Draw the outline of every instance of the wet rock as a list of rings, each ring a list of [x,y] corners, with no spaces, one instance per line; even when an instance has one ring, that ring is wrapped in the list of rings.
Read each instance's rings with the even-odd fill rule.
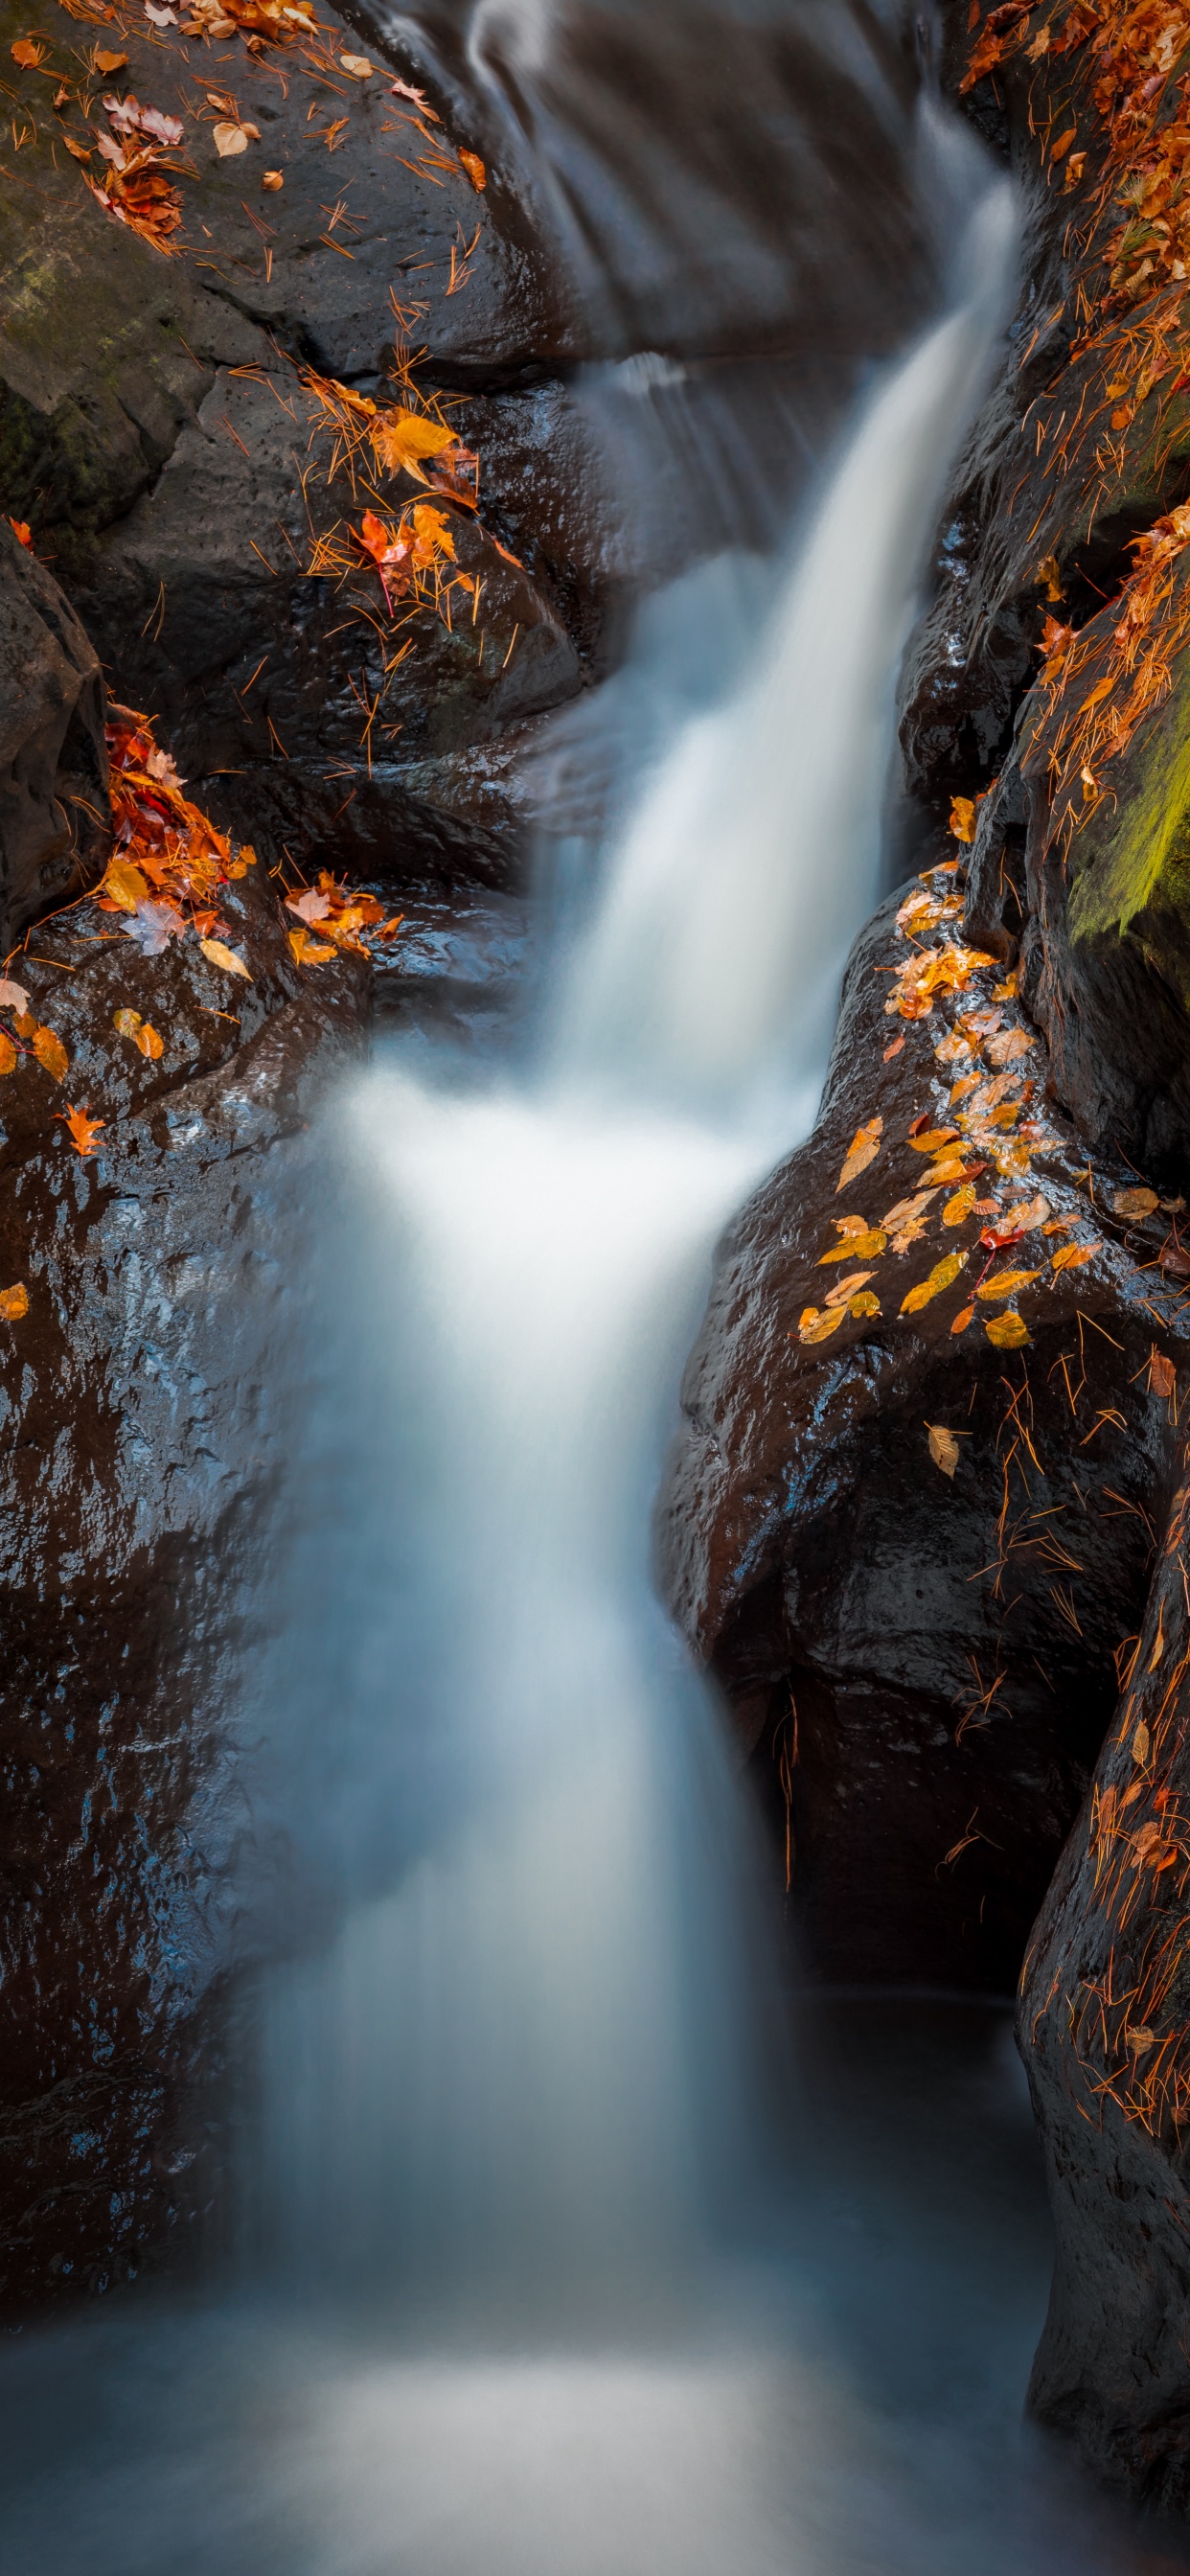
[[[69,896],[92,874],[110,828],[101,672],[95,652],[54,578],[0,520],[0,940],[6,953],[31,919]]]
[[[1168,1406],[1149,1388],[1153,1346],[1185,1368],[1190,1342],[1155,1260],[1178,1220],[1160,1215],[1136,1231],[1110,1214],[1110,1194],[1132,1176],[1092,1162],[1064,1114],[1042,1101],[1046,1056],[1029,1021],[990,965],[916,1021],[886,1014],[890,973],[909,953],[887,906],[854,951],[822,1114],[811,1139],[766,1183],[731,1229],[718,1260],[708,1316],[682,1386],[684,1427],[670,1463],[660,1529],[666,1589],[691,1643],[719,1677],[789,1861],[794,1919],[809,1970],[831,1980],[960,1984],[1002,1991],[1014,1981],[1032,1921],[1081,1802],[1118,1694],[1114,1653],[1140,1624],[1148,1579],[1154,1499],[1173,1474]],[[971,1116],[975,1124],[955,1140],[973,1181],[935,1183],[915,1141]],[[802,1338],[836,1283],[851,1277],[881,1311],[849,1313],[825,1341]],[[884,1121],[875,1161],[841,1187],[847,1149],[873,1118]],[[903,1312],[905,1298],[953,1253],[956,1272],[918,1311]],[[840,1264],[839,1219],[862,1221],[872,1240]],[[1016,1309],[1028,1339],[999,1348],[987,1328]],[[976,1110],[990,1087],[1007,1126],[950,1100],[964,1079]],[[1012,1298],[980,1297],[1007,1269],[1030,1273]],[[951,1435],[953,1476],[931,1454],[931,1431]],[[964,1051],[961,1021],[974,1007],[987,1033]],[[1095,1244],[1092,1259],[1063,1265],[1060,1248]],[[899,1215],[924,1185],[934,1193],[917,1217]],[[982,1235],[1026,1230],[998,1251]]]
[[[261,867],[222,891],[230,943],[251,971],[241,978],[203,957],[194,936],[146,958],[115,916],[88,904],[42,928],[18,965],[36,1017],[59,1037],[69,1062],[61,1084],[29,1053],[0,1084],[0,1197],[7,1291],[0,1336],[4,1468],[0,1736],[6,1819],[0,1892],[0,2297],[7,2312],[125,2280],[183,2234],[209,2197],[202,2104],[219,2053],[205,2019],[227,1958],[228,1853],[245,1830],[228,1727],[230,1657],[241,1644],[272,1472],[281,1398],[279,1366],[294,1248],[285,1231],[288,1176],[320,1089],[358,1053],[367,1020],[369,967],[347,957],[300,978],[269,878]],[[113,1027],[116,1010],[138,1012],[165,1041],[155,1061]],[[102,1124],[86,1159],[74,1150],[62,1112],[86,1104]]]

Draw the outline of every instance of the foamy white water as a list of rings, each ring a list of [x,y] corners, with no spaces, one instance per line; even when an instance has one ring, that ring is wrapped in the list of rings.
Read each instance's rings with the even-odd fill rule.
[[[403,1348],[412,1349],[428,1477],[426,1577],[458,1813],[386,1895],[352,1911],[329,1951],[280,1978],[268,2010],[265,2086],[267,2185],[286,2270],[415,2287],[435,2314],[456,2294],[513,2328],[546,2310],[554,2326],[624,2309],[682,2281],[756,2138],[764,2046],[741,1894],[753,1866],[711,1698],[690,1673],[649,1589],[649,1513],[660,1443],[722,1223],[768,1166],[807,1131],[818,1095],[845,950],[875,900],[895,671],[950,458],[982,385],[1013,248],[1012,200],[997,188],[973,217],[968,248],[974,291],[906,360],[865,411],[822,499],[742,687],[674,743],[607,866],[592,919],[556,973],[559,1007],[535,1070],[466,1091],[395,1064],[377,1067],[350,1101],[349,1142]]]

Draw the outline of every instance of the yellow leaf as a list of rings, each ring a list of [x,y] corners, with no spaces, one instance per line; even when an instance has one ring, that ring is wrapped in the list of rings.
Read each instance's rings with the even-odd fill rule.
[[[1097,1242],[1089,1245],[1069,1245],[1061,1248],[1054,1254],[1052,1266],[1055,1272],[1086,1265],[1092,1260],[1096,1251],[1101,1248],[1101,1243]]]
[[[954,1143],[958,1135],[958,1130],[952,1127],[941,1129],[933,1129],[907,1139],[913,1150],[920,1153],[935,1154],[943,1147]]]
[[[18,1283],[0,1293],[0,1316],[11,1322],[19,1320],[27,1314],[29,1305],[28,1293],[24,1285]]]
[[[866,1229],[850,1233],[820,1258],[818,1267],[852,1258],[869,1259],[878,1257],[887,1248],[887,1233],[879,1229]]]
[[[942,1426],[927,1424],[929,1453],[932,1460],[944,1474],[953,1479],[959,1459],[959,1449],[953,1434]]]
[[[804,1345],[825,1341],[834,1332],[844,1319],[846,1307],[839,1306],[834,1308],[829,1308],[820,1313],[813,1306],[804,1310],[799,1323],[799,1341]]]
[[[851,1300],[848,1311],[855,1319],[879,1317],[881,1311],[879,1300],[869,1291],[863,1291]]]
[[[118,1034],[134,1040],[141,1025],[141,1014],[130,1008],[122,1008],[114,1014],[113,1025]]]
[[[99,891],[120,908],[131,914],[136,912],[137,904],[150,900],[148,884],[140,869],[127,860],[115,858],[109,863]]]
[[[1006,1271],[998,1277],[989,1279],[977,1289],[976,1294],[981,1300],[996,1301],[1010,1297],[1041,1276],[1040,1271],[1019,1269]]]
[[[227,971],[251,980],[251,971],[240,957],[224,943],[214,938],[203,938],[199,943],[203,955],[213,964]]]
[[[32,1048],[34,1055],[55,1081],[63,1082],[69,1069],[68,1057],[61,1041],[52,1031],[45,1027],[38,1027],[32,1039]]]
[[[1142,1766],[1148,1762],[1150,1747],[1150,1733],[1147,1725],[1143,1719],[1137,1725],[1132,1742],[1132,1755],[1135,1762]]]
[[[966,1264],[967,1255],[955,1252],[946,1256],[936,1265],[926,1279],[908,1293],[900,1309],[901,1314],[918,1312],[936,1296],[952,1284]]]
[[[973,1208],[976,1192],[975,1183],[967,1183],[948,1201],[942,1212],[942,1223],[949,1227],[956,1227],[964,1223]]]
[[[452,429],[416,414],[403,406],[380,414],[369,434],[378,461],[389,471],[409,470],[424,482],[419,470],[421,460],[438,455],[458,444]]]
[[[142,1055],[151,1060],[158,1060],[164,1054],[164,1041],[158,1032],[145,1021],[135,1033],[135,1042]]]
[[[1010,1310],[987,1321],[985,1328],[987,1337],[996,1347],[1007,1349],[1024,1346],[1029,1343],[1030,1337],[1023,1319],[1015,1312]]]
[[[1159,1203],[1157,1193],[1144,1187],[1119,1191],[1113,1196],[1112,1207],[1114,1215],[1124,1218],[1142,1217],[1153,1214],[1158,1209]]]
[[[955,796],[952,803],[949,830],[961,843],[969,845],[975,840],[976,805],[974,800]]]
[[[858,1129],[846,1157],[836,1189],[836,1194],[847,1186],[875,1160],[879,1152],[884,1120],[877,1116]]]
[[[832,1308],[840,1304],[846,1305],[855,1294],[865,1287],[873,1275],[869,1269],[850,1273],[834,1285],[826,1297],[825,1304]]]
[[[943,1154],[931,1167],[931,1179],[935,1187],[946,1187],[965,1181],[969,1167],[962,1152],[949,1152]]]

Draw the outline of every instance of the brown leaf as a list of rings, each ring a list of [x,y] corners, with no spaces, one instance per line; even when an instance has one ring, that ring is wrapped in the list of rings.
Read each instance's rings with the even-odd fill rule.
[[[44,58],[47,50],[46,46],[30,37],[24,37],[13,42],[10,49],[12,58],[21,68],[33,69],[38,67]]]
[[[91,157],[91,147],[86,146],[68,136],[62,138],[69,153],[80,162],[87,162]]]
[[[70,1067],[65,1049],[56,1034],[44,1026],[39,1026],[32,1037],[32,1048],[34,1055],[55,1081],[62,1082],[65,1078]]]
[[[957,1442],[950,1430],[938,1425],[927,1425],[929,1454],[935,1464],[944,1474],[953,1479],[959,1460],[959,1451]]]
[[[1138,1187],[1117,1192],[1112,1199],[1112,1211],[1118,1218],[1142,1218],[1157,1211],[1159,1204],[1157,1193],[1148,1188]]]
[[[1016,1311],[1010,1310],[987,1321],[985,1328],[988,1339],[998,1348],[1009,1349],[1028,1345],[1030,1338],[1025,1322]]]
[[[248,137],[241,124],[221,121],[212,126],[212,134],[219,157],[230,157],[243,153],[248,148]]]
[[[338,58],[340,66],[352,78],[363,81],[372,78],[374,68],[369,59],[353,53],[342,53]]]
[[[858,1129],[846,1157],[836,1189],[837,1194],[868,1168],[878,1155],[883,1131],[883,1118],[877,1116]]]
[[[458,155],[459,160],[478,192],[482,192],[487,188],[487,174],[484,162],[479,156],[469,151],[460,149]]]
[[[897,1202],[881,1220],[882,1227],[890,1235],[907,1225],[915,1225],[938,1193],[935,1185]]]
[[[1167,1399],[1173,1395],[1176,1387],[1176,1370],[1169,1358],[1154,1347],[1151,1349],[1149,1364],[1150,1391],[1163,1399]]]
[[[825,1300],[826,1305],[832,1308],[840,1304],[846,1305],[855,1294],[865,1287],[873,1275],[869,1269],[847,1274],[830,1289]]]
[[[952,1284],[966,1264],[967,1255],[953,1252],[938,1262],[926,1279],[910,1291],[904,1299],[900,1310],[902,1314],[918,1312],[936,1296]]]
[[[284,183],[282,171],[277,170],[267,170],[262,174],[261,185],[266,191],[275,192],[281,189]]]
[[[985,1052],[989,1061],[998,1071],[1022,1059],[1032,1051],[1037,1041],[1020,1028],[1011,1028],[1002,1031],[987,1042]]]
[[[0,1293],[0,1317],[11,1322],[19,1320],[27,1314],[29,1305],[27,1289],[23,1284],[18,1283]]]

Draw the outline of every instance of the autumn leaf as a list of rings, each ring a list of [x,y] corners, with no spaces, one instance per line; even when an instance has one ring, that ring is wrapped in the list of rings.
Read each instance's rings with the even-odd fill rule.
[[[313,939],[308,931],[303,927],[288,931],[288,941],[295,960],[300,965],[313,965],[322,963],[334,957],[336,951],[333,943],[326,943]]]
[[[67,1127],[75,1150],[85,1159],[97,1151],[94,1139],[107,1122],[92,1119],[89,1114],[89,1104],[85,1103],[81,1109],[70,1107],[66,1113],[57,1113]]]
[[[985,1051],[989,1061],[997,1070],[1001,1070],[1033,1051],[1036,1041],[1022,1029],[1013,1028],[1002,1031],[987,1041]]]
[[[974,1207],[975,1195],[975,1183],[967,1183],[946,1204],[942,1212],[942,1223],[949,1227],[956,1227],[964,1223]]]
[[[988,1340],[998,1348],[1009,1349],[1028,1345],[1030,1338],[1026,1324],[1019,1314],[1011,1310],[987,1321],[985,1327]]]
[[[976,805],[974,800],[955,796],[952,803],[949,827],[951,834],[966,846],[972,844],[975,837],[976,815]]]
[[[27,551],[33,551],[31,529],[29,524],[10,517],[9,524],[19,544]]]
[[[123,924],[124,934],[134,940],[145,956],[163,954],[171,938],[182,938],[187,924],[175,904],[149,900],[136,904],[134,916]]]
[[[1004,1223],[1021,1236],[1044,1226],[1050,1215],[1050,1204],[1040,1192],[1030,1201],[1016,1203],[1004,1210]]]
[[[958,1444],[953,1434],[943,1426],[927,1425],[929,1454],[932,1460],[944,1474],[953,1479],[959,1460]]]
[[[1092,1260],[1096,1251],[1101,1248],[1100,1242],[1088,1245],[1069,1245],[1061,1248],[1053,1254],[1052,1269],[1057,1272],[1084,1266]]]
[[[1172,1362],[1154,1346],[1151,1351],[1149,1365],[1150,1391],[1166,1400],[1174,1394],[1176,1386],[1176,1371]]]
[[[106,77],[127,66],[128,58],[127,52],[114,52],[98,50],[94,58],[96,71]]]
[[[881,1220],[882,1226],[890,1236],[908,1224],[916,1224],[937,1194],[937,1186],[930,1186],[908,1198],[900,1200]]]
[[[0,981],[0,1007],[9,1008],[22,1013],[27,1011],[29,998],[27,990],[14,980],[4,977]]]
[[[421,459],[438,455],[458,445],[454,432],[403,407],[380,414],[370,433],[371,442],[378,461],[389,472],[407,470],[423,483],[427,480],[421,470]]]
[[[952,1336],[961,1334],[967,1330],[974,1318],[975,1309],[973,1303],[969,1303],[959,1311],[953,1320],[950,1329]]]
[[[126,860],[115,858],[110,861],[99,890],[114,906],[131,914],[135,913],[138,904],[149,900],[149,889],[147,881],[139,868]]]
[[[1118,1218],[1143,1218],[1157,1211],[1159,1204],[1157,1193],[1147,1188],[1141,1187],[1128,1189],[1115,1193],[1112,1202],[1112,1211]]]
[[[857,1293],[867,1286],[873,1274],[869,1269],[845,1275],[828,1293],[825,1302],[831,1308],[841,1304],[846,1306]]]
[[[213,965],[251,981],[251,971],[241,957],[221,940],[205,937],[199,941],[201,952]]]
[[[846,1306],[837,1306],[820,1312],[811,1306],[804,1310],[799,1322],[798,1339],[804,1345],[815,1344],[826,1340],[840,1325],[846,1314]]]
[[[837,1194],[868,1168],[878,1155],[883,1131],[883,1118],[877,1116],[858,1129],[847,1154],[836,1189]]]
[[[340,66],[350,77],[361,81],[369,79],[373,76],[374,67],[367,58],[351,53],[342,53],[338,58]]]
[[[136,1010],[127,1007],[117,1010],[113,1016],[113,1025],[118,1034],[134,1040],[141,1025],[141,1015]]]
[[[965,1265],[968,1255],[955,1252],[946,1256],[935,1266],[926,1279],[909,1291],[900,1308],[902,1314],[918,1312],[954,1282]]]
[[[1149,1759],[1150,1745],[1150,1734],[1148,1726],[1142,1718],[1136,1727],[1131,1746],[1132,1758],[1138,1765],[1143,1767]]]
[[[978,1287],[976,1294],[981,1300],[996,1301],[1012,1296],[1042,1275],[1040,1271],[1016,1269],[1005,1272],[996,1278],[989,1279]]]
[[[56,1034],[46,1027],[38,1026],[32,1038],[32,1050],[36,1058],[55,1081],[61,1082],[65,1079],[70,1066],[65,1049]]]
[[[936,1153],[945,1145],[953,1143],[959,1133],[954,1127],[942,1129],[931,1129],[920,1135],[912,1136],[907,1140],[915,1151],[932,1154]]]
[[[886,1249],[888,1237],[883,1230],[862,1228],[845,1236],[843,1240],[820,1257],[818,1266],[853,1258],[870,1259],[878,1257]]]
[[[6,1032],[0,1031],[0,1076],[9,1075],[15,1070],[19,1060],[16,1045]]]
[[[44,58],[48,48],[30,37],[23,37],[14,42],[10,49],[12,58],[21,68],[34,69],[38,67]]]
[[[283,172],[273,169],[262,172],[261,184],[264,189],[270,192],[277,192],[284,186]]]
[[[0,1292],[0,1316],[10,1322],[18,1321],[27,1314],[29,1305],[27,1289],[23,1284],[18,1283]]]
[[[248,136],[241,125],[227,121],[218,121],[211,129],[218,157],[232,157],[246,151],[248,146]]]
[[[487,174],[485,164],[479,156],[467,150],[460,149],[458,155],[459,160],[475,188],[481,193],[487,188]]]
[[[878,1299],[869,1291],[865,1291],[851,1298],[849,1309],[851,1316],[856,1319],[873,1318],[879,1317],[881,1310]]]
[[[147,1022],[143,1022],[136,1032],[134,1042],[143,1056],[152,1061],[160,1059],[164,1052],[164,1041],[160,1034]]]

